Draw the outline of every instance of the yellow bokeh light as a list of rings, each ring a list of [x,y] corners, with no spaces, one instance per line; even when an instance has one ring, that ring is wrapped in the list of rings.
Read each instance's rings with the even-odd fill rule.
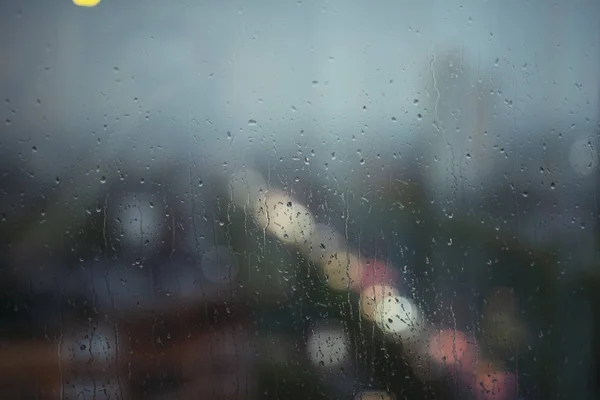
[[[93,7],[99,4],[101,0],[73,0],[73,3],[78,6],[85,7]]]

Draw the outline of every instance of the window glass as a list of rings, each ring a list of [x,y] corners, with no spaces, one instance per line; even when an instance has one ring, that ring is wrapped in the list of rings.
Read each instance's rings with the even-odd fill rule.
[[[0,7],[0,389],[6,399],[451,399],[494,400],[556,398],[594,399],[599,393],[599,247],[600,3],[585,0],[368,2],[352,1],[71,1],[4,2]]]

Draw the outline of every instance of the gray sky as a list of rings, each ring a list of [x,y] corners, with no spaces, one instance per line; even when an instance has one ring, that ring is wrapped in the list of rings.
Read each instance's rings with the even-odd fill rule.
[[[297,148],[300,130],[317,135],[320,150],[314,157],[323,163],[335,150],[340,158],[355,161],[357,149],[387,156],[404,145],[419,142],[412,135],[429,128],[434,112],[450,115],[464,104],[468,85],[480,80],[488,92],[481,95],[493,117],[490,126],[519,128],[536,120],[560,120],[564,126],[588,124],[592,135],[598,119],[599,67],[599,3],[594,1],[478,1],[364,2],[335,0],[326,2],[242,2],[180,2],[176,5],[159,1],[105,2],[93,9],[81,9],[68,2],[35,2],[2,4],[0,81],[1,99],[10,99],[0,109],[3,119],[11,119],[2,137],[2,151],[14,157],[20,151],[42,179],[50,179],[80,157],[95,154],[98,163],[116,155],[115,149],[126,148],[126,162],[139,165],[188,156],[191,151],[211,158],[215,164],[242,162],[244,153],[288,153]],[[444,90],[444,73],[449,57],[471,72],[456,90]],[[425,121],[419,124],[415,114],[422,113]],[[39,149],[34,157],[29,153],[32,145]],[[162,150],[148,160],[152,148]],[[233,140],[225,136],[230,130]]]

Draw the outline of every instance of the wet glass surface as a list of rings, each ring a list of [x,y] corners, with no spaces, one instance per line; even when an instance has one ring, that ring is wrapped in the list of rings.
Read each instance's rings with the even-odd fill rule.
[[[332,1],[123,2],[78,0],[73,2],[13,2],[0,5],[0,390],[6,399],[448,399],[497,400],[552,398],[595,399],[598,393],[599,185],[598,150],[600,127],[600,3],[585,1],[465,1],[384,2]]]

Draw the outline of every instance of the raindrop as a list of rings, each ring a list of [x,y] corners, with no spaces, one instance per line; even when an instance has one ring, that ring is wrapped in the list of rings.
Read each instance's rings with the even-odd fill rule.
[[[249,126],[253,126],[257,125],[257,121],[253,119],[249,119],[251,120],[248,120],[248,124]]]
[[[37,152],[37,147],[35,146],[33,146],[32,149],[33,152]]]
[[[106,183],[106,177],[104,176],[103,175],[100,179],[100,183],[102,184]]]

